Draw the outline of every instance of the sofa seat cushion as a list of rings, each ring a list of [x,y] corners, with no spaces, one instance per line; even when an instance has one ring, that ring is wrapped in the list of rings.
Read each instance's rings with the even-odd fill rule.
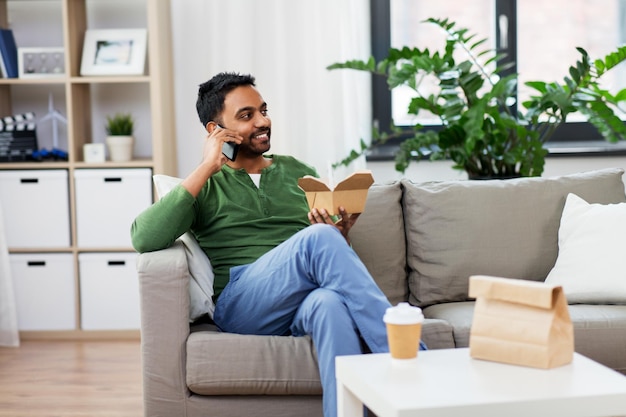
[[[455,348],[455,344],[452,326],[445,320],[431,319],[426,318],[424,321],[422,331],[422,340],[426,345],[428,349],[448,349]]]
[[[575,351],[626,375],[626,305],[594,305],[578,304],[569,306],[570,315],[574,326],[575,346]]]
[[[463,302],[444,303],[430,306],[422,310],[426,319],[438,319],[448,322],[452,327],[455,347],[460,348],[464,348],[469,346],[469,340],[470,332],[473,316],[475,301],[467,301]]]
[[[574,329],[574,337],[575,351],[609,367],[626,374],[626,305],[588,305],[569,305],[569,311]],[[468,347],[475,303],[471,301],[466,302],[446,303],[430,306],[423,310],[425,317],[447,321],[454,329],[454,338],[457,348]],[[615,354],[622,351],[623,355]]]
[[[320,395],[322,391],[315,351],[309,337],[243,335],[208,331],[197,331],[189,335],[187,342],[186,383],[191,392],[202,395]]]
[[[400,182],[395,182],[390,184],[375,184],[369,190],[364,212],[360,215],[358,220],[350,231],[350,237],[353,248],[359,256],[383,292],[393,305],[408,300],[408,286],[406,276],[406,247],[402,206],[402,190]]]
[[[590,203],[620,203],[626,200],[622,177],[624,170],[615,168],[551,178],[524,178],[509,180],[475,181],[452,181],[416,184],[406,181],[402,182],[405,188],[403,204],[407,238],[407,262],[409,269],[410,302],[423,307],[442,302],[466,301],[468,297],[468,278],[472,275],[485,275],[543,281],[555,264],[558,251],[558,231],[562,212],[568,193],[574,193]]]

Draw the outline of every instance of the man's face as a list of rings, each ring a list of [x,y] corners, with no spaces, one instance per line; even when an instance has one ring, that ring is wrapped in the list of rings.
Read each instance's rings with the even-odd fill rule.
[[[268,116],[267,105],[260,94],[257,89],[252,86],[239,86],[226,95],[222,115],[223,127],[235,131],[244,138],[239,150],[240,154],[245,153],[252,155],[262,155],[270,149],[271,121]]]

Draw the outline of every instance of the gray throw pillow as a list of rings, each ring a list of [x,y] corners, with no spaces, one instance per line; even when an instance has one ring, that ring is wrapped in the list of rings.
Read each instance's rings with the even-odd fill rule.
[[[591,203],[618,203],[626,200],[622,176],[625,170],[615,168],[576,174],[553,178],[524,178],[509,180],[471,181],[448,181],[416,184],[406,180],[402,182],[404,189],[403,206],[407,237],[407,262],[409,269],[410,302],[423,307],[444,302],[464,301],[468,299],[468,278],[472,275],[486,275],[543,281],[554,265],[558,254],[558,231],[562,212],[568,193],[574,193]]]
[[[406,269],[406,247],[401,199],[402,193],[400,182],[383,185],[375,184],[369,190],[364,212],[360,216],[350,232],[350,238],[354,249],[360,257],[379,286],[392,304],[408,300],[408,291]]]

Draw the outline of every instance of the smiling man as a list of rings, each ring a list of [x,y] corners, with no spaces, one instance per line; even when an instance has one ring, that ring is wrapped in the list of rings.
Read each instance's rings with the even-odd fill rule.
[[[334,223],[326,210],[309,210],[304,193],[297,185],[297,179],[305,175],[316,175],[314,169],[292,157],[268,154],[271,142],[271,124],[266,103],[257,89],[252,76],[229,73],[221,73],[200,86],[196,105],[200,120],[207,132],[201,163],[183,182],[136,218],[131,231],[133,245],[138,252],[159,250],[169,246],[181,235],[190,229],[214,266],[216,306],[213,319],[222,331],[242,334],[311,336],[316,349],[324,395],[324,413],[326,417],[336,416],[336,389],[334,361],[336,356],[361,353],[361,337],[372,352],[388,352],[386,332],[382,317],[390,304],[348,243],[348,233],[359,215],[351,215],[339,207],[340,220]],[[238,146],[237,158],[230,160],[222,152],[225,143]]]

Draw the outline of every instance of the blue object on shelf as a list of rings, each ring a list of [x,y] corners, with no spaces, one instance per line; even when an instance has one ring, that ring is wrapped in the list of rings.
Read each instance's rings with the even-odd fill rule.
[[[56,148],[49,150],[45,148],[32,152],[32,158],[37,161],[50,160],[57,160],[68,161],[68,154],[66,151]]]
[[[17,48],[12,29],[0,29],[0,53],[2,61],[1,67],[3,74],[6,78],[18,78],[18,57]]]

